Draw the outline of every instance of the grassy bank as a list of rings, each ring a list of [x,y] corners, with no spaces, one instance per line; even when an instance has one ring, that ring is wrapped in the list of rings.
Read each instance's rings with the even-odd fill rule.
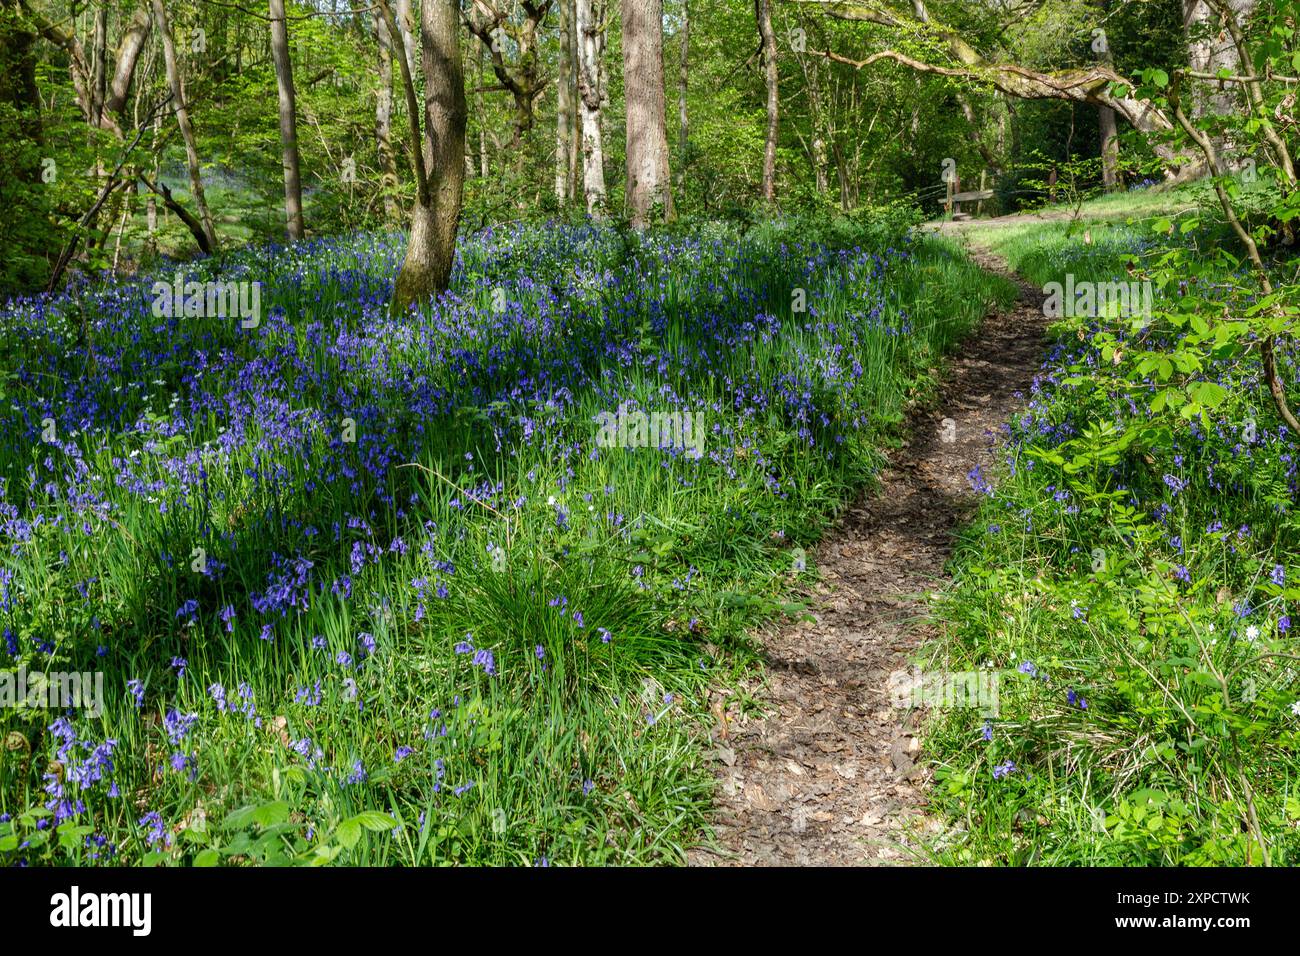
[[[1300,853],[1300,761],[1297,756],[1300,708],[1291,613],[1297,599],[1297,438],[1281,422],[1263,382],[1258,348],[1219,348],[1204,365],[1179,368],[1196,403],[1165,407],[1167,369],[1144,362],[1156,351],[1177,355],[1189,335],[1213,335],[1213,323],[1175,325],[1179,299],[1202,295],[1230,301],[1240,275],[1216,256],[1231,240],[1204,218],[1117,199],[1090,211],[1102,218],[1079,224],[1047,223],[972,232],[1034,285],[1141,279],[1175,242],[1198,251],[1199,270],[1156,288],[1154,317],[1145,322],[1114,314],[1061,319],[1023,415],[1009,424],[1005,461],[954,561],[955,585],[934,607],[943,636],[927,649],[927,665],[940,670],[998,670],[1001,680],[997,716],[970,710],[933,711],[928,742],[937,766],[936,799],[953,824],[938,857],[951,863],[1132,865],[1295,864]],[[1279,357],[1282,378],[1295,392],[1295,353],[1287,347]]]

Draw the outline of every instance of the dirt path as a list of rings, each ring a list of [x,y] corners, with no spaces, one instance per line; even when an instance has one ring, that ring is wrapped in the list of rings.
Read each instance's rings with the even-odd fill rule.
[[[1042,293],[1021,283],[1021,298],[1008,312],[991,314],[957,351],[936,401],[910,414],[905,445],[893,453],[878,487],[847,510],[841,523],[816,550],[815,562],[821,578],[811,594],[813,621],[762,635],[770,679],[762,697],[765,719],[731,725],[728,739],[716,741],[720,764],[715,825],[718,847],[693,850],[688,857],[692,865],[888,865],[922,859],[917,831],[938,827],[923,817],[925,776],[919,740],[914,736],[917,714],[890,706],[887,681],[925,637],[921,596],[943,584],[953,535],[969,515],[976,497],[967,475],[978,465],[989,471],[1001,426],[1018,408],[1044,353]],[[1004,262],[974,249],[971,256],[984,268],[1007,275]]]

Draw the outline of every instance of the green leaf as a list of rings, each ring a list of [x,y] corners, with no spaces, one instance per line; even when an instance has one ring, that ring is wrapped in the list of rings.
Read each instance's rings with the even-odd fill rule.
[[[83,838],[94,830],[93,826],[62,827],[59,831],[59,845],[65,849],[76,849],[81,843]]]
[[[329,845],[321,845],[316,848],[310,862],[312,866],[322,866],[327,864],[334,860],[342,850],[341,847]]]
[[[378,811],[363,811],[345,822],[355,823],[369,831],[376,832],[388,832],[398,826],[397,821],[390,816]]]
[[[362,834],[362,826],[353,818],[342,822],[336,829],[334,835],[341,845],[348,849],[352,849],[359,841]]]
[[[1189,392],[1195,401],[1204,407],[1210,409],[1215,408],[1226,400],[1229,394],[1228,390],[1213,382],[1198,382],[1190,388]]]
[[[234,811],[225,818],[222,826],[226,829],[241,829],[253,824],[265,827],[286,821],[291,813],[289,805],[282,800],[255,806],[244,807]]]

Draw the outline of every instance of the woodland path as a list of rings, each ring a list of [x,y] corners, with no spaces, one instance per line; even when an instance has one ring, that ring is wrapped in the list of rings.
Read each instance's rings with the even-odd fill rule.
[[[969,253],[981,267],[1016,281],[1021,295],[1007,311],[990,313],[950,358],[937,397],[909,412],[901,447],[891,452],[876,486],[849,508],[814,553],[819,579],[807,596],[813,618],[759,635],[769,679],[759,693],[763,718],[731,722],[713,735],[719,764],[714,825],[717,844],[690,851],[691,865],[894,865],[924,861],[923,844],[940,826],[924,813],[927,778],[916,712],[890,706],[888,680],[926,638],[926,594],[943,587],[955,534],[969,517],[977,499],[968,476],[977,465],[987,474],[995,462],[1004,425],[1020,408],[1045,351],[1042,293],[1009,273],[1004,261],[975,246]]]

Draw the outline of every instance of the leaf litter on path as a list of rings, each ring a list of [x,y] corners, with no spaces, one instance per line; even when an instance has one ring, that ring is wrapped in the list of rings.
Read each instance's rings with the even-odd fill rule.
[[[691,865],[897,865],[924,860],[924,844],[943,828],[924,814],[928,777],[918,712],[891,706],[887,680],[927,638],[925,596],[943,587],[954,535],[968,518],[978,497],[967,477],[977,465],[987,474],[994,464],[1002,426],[1019,408],[1046,349],[1041,292],[1017,280],[1021,296],[1007,311],[990,313],[953,354],[935,400],[911,409],[901,447],[891,453],[875,487],[846,509],[840,523],[817,549],[815,564],[821,579],[807,594],[813,620],[789,624],[759,635],[770,676],[761,701],[765,715],[731,727],[717,748],[719,771],[713,845],[694,848],[687,856]],[[977,248],[971,255],[982,268],[1013,278],[1001,260]]]

